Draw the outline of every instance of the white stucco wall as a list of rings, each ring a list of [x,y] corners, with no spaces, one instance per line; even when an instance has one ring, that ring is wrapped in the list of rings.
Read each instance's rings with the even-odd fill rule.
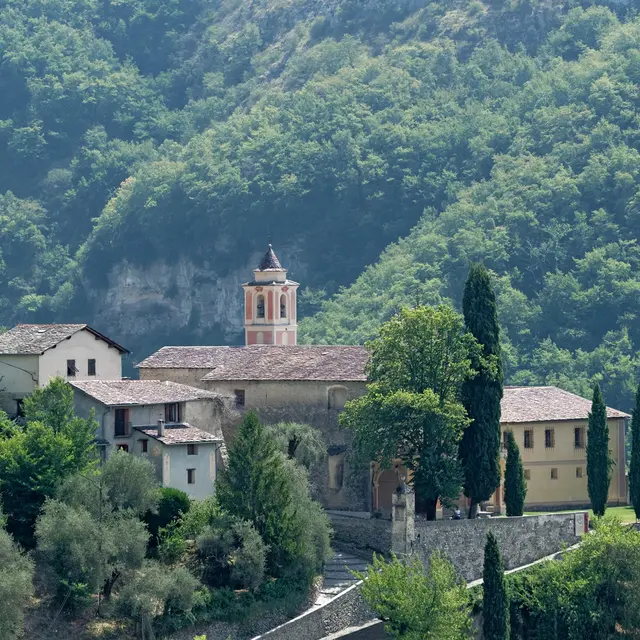
[[[38,355],[0,355],[0,407],[11,416],[15,415],[17,410],[16,400],[21,399],[33,392],[36,387],[38,376]]]
[[[212,443],[198,443],[196,455],[188,455],[186,445],[162,445],[163,465],[164,469],[162,481],[163,485],[185,491],[192,499],[203,499],[213,494],[217,470],[216,459],[216,449],[219,445]],[[195,484],[188,484],[187,469],[195,469]],[[167,456],[170,462],[167,466]]]
[[[39,386],[44,386],[53,378],[57,376],[72,380],[89,380],[94,379],[117,380],[122,378],[122,358],[120,352],[86,330],[81,330],[40,356],[38,380]],[[67,361],[71,359],[75,360],[78,371],[74,377],[67,377]],[[96,359],[96,376],[88,376],[88,359]]]

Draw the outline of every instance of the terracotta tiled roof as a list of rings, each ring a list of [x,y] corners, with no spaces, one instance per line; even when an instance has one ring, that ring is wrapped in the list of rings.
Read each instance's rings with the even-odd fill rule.
[[[268,271],[275,270],[282,271],[284,270],[279,261],[272,248],[272,244],[269,244],[268,249],[261,261],[257,269],[257,270],[262,271]]]
[[[123,353],[129,353],[126,349],[90,327],[86,324],[20,324],[0,335],[0,355],[39,355],[56,346],[79,331],[86,330]]]
[[[244,347],[164,347],[138,365],[142,368],[184,368],[207,369],[211,371],[203,378],[207,380],[284,380],[359,381],[366,381],[365,370],[368,354],[364,347],[358,346],[283,346],[253,345]]]
[[[542,386],[538,387],[505,387],[503,399],[501,403],[501,423],[540,422],[570,420],[587,420],[591,407],[591,401],[574,394],[552,386]],[[620,418],[631,417],[627,414],[611,408],[607,408],[607,417],[612,418]]]
[[[90,380],[69,382],[73,388],[81,391],[107,406],[138,405],[149,405],[188,401],[202,399],[220,399],[220,394],[173,382],[153,380]]]
[[[157,426],[141,426],[133,428],[160,442],[166,445],[177,445],[207,443],[222,443],[223,440],[213,435],[187,423],[165,425],[165,436],[158,436],[157,430]]]

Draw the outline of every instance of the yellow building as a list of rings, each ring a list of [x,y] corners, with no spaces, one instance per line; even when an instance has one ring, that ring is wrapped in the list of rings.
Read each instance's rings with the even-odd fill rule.
[[[501,407],[502,413],[501,424],[504,444],[506,431],[512,431],[520,450],[528,486],[525,508],[555,508],[588,505],[589,499],[587,487],[586,454],[588,415],[591,408],[591,401],[555,387],[541,387],[506,387]],[[610,435],[610,453],[614,463],[609,493],[609,504],[628,504],[625,467],[625,422],[631,416],[618,410],[606,408]],[[503,495],[501,486],[499,497]]]

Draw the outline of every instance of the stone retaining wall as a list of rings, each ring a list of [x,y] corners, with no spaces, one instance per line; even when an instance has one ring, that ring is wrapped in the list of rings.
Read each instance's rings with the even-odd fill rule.
[[[312,609],[292,620],[252,640],[321,640],[327,636],[347,628],[357,626],[374,618],[364,601],[360,592],[361,581],[350,587],[323,606],[318,608]]]
[[[334,532],[334,544],[343,548],[349,549],[355,553],[365,554],[370,557],[373,552],[388,555],[392,547],[391,538],[392,524],[390,520],[375,518],[363,518],[331,513],[329,515]]]
[[[506,568],[510,569],[526,565],[559,551],[565,546],[573,545],[579,541],[579,536],[575,536],[575,513],[548,515],[451,521],[439,521],[433,522],[415,521],[415,536],[410,546],[412,551],[425,563],[432,552],[437,549],[441,550],[448,556],[460,575],[468,581],[476,580],[482,577],[484,548],[487,532],[492,531],[497,538]]]

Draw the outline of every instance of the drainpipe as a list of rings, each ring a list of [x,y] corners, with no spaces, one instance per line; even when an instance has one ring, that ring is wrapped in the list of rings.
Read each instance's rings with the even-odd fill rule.
[[[165,434],[165,421],[161,419],[159,419],[157,423],[157,431],[158,437],[163,437]]]

